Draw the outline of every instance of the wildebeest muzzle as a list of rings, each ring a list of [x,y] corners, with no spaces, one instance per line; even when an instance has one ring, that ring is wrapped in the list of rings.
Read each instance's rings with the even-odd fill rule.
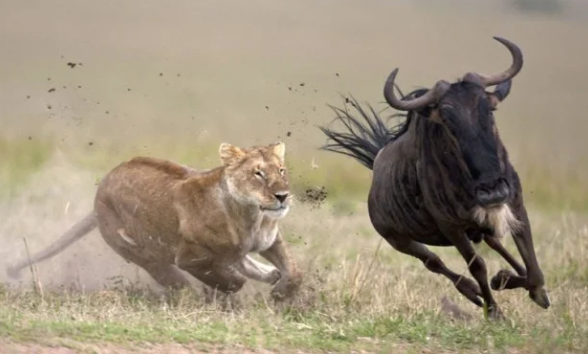
[[[477,184],[475,188],[475,195],[478,202],[482,207],[489,207],[496,206],[502,204],[506,202],[510,194],[510,189],[508,184],[505,178],[500,178],[489,181],[482,182]]]

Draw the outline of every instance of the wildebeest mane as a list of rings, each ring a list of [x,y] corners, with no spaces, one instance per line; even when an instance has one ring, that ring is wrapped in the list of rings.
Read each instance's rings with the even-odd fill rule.
[[[347,104],[344,109],[328,105],[335,112],[336,116],[332,122],[338,121],[342,123],[348,132],[336,132],[325,127],[318,127],[332,142],[324,145],[319,149],[337,153],[352,157],[366,167],[372,170],[374,160],[379,151],[386,145],[404,134],[407,130],[411,120],[412,112],[404,113],[397,112],[390,115],[385,119],[369,104],[366,104],[368,108],[367,110],[361,107],[357,100],[351,96],[351,98],[345,98],[345,102],[354,107],[357,112],[359,117],[355,117],[349,110]],[[427,89],[418,89],[404,96],[401,91],[397,88],[403,99],[409,97],[422,94]],[[402,122],[389,128],[386,123],[393,118],[405,118]]]

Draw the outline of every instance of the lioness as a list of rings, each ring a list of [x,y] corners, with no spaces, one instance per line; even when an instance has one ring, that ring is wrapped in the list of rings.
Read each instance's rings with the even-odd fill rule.
[[[17,277],[21,269],[56,255],[97,227],[107,244],[126,260],[143,268],[163,287],[179,288],[189,286],[187,279],[174,265],[187,272],[205,284],[226,294],[238,292],[248,278],[274,285],[271,294],[277,300],[289,297],[299,288],[301,277],[295,263],[289,256],[278,226],[279,220],[286,216],[290,207],[291,198],[285,164],[285,143],[280,142],[264,146],[255,146],[244,149],[225,143],[220,145],[219,152],[222,165],[211,170],[199,171],[169,161],[146,157],[136,157],[117,166],[100,181],[94,201],[94,211],[76,224],[58,240],[29,260],[23,260],[6,270],[11,277]],[[247,254],[257,252],[277,268],[256,261]]]

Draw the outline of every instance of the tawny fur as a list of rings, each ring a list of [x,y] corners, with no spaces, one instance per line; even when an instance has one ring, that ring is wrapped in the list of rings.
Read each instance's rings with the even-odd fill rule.
[[[54,243],[28,260],[22,260],[6,270],[10,276],[16,277],[23,268],[54,256],[97,227],[106,243],[123,258],[143,268],[162,286],[176,288],[189,286],[189,282],[177,268],[184,270],[204,283],[225,293],[233,293],[240,290],[248,278],[274,285],[271,293],[276,300],[292,296],[300,286],[301,275],[286,249],[279,227],[279,221],[288,214],[291,201],[288,178],[285,168],[285,146],[282,142],[244,149],[228,144],[221,144],[219,151],[222,165],[213,169],[201,171],[165,160],[145,157],[136,157],[116,167],[101,180],[96,193],[93,212],[75,225]],[[250,257],[249,253],[258,253],[275,267],[260,263]]]

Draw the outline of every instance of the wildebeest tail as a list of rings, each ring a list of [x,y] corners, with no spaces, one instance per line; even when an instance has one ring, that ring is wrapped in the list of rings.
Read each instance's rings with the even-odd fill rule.
[[[354,117],[348,109],[347,104],[345,109],[329,106],[336,114],[334,121],[340,121],[344,126],[346,131],[342,132],[338,132],[324,127],[318,127],[332,142],[326,144],[321,147],[321,150],[331,151],[349,156],[355,159],[364,166],[372,170],[374,160],[378,153],[385,145],[394,140],[406,130],[406,123],[400,124],[392,128],[387,128],[386,123],[378,113],[368,104],[368,110],[362,108],[354,98],[349,99],[346,97],[345,102],[355,108],[358,117]],[[386,120],[397,117],[405,117],[405,114],[399,113],[395,113],[387,118]]]

